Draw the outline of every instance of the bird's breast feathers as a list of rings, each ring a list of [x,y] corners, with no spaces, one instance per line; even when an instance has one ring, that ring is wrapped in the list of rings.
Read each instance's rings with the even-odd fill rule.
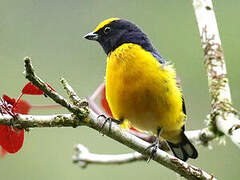
[[[109,54],[107,59],[106,82],[106,94],[108,102],[113,114],[114,118],[119,119],[128,119],[137,128],[144,131],[152,131],[155,135],[157,128],[164,127],[165,131],[170,131],[181,128],[184,123],[184,115],[182,112],[182,101],[181,97],[182,95],[180,90],[176,84],[175,71],[171,65],[159,63],[150,52],[146,51],[139,45],[130,43],[125,43],[117,48]]]

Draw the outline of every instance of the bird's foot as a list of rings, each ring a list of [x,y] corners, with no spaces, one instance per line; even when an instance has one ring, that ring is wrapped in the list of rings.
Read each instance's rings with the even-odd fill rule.
[[[102,133],[102,131],[108,121],[109,124],[109,132],[111,132],[112,122],[115,122],[116,124],[120,124],[124,121],[113,119],[115,118],[110,117],[106,117],[106,116],[102,114],[103,115],[100,115],[96,118],[100,119],[98,118],[104,118],[104,121],[100,128],[99,132]]]
[[[159,139],[160,138],[156,137],[155,142],[154,142],[144,150],[146,151],[150,151],[151,152],[148,158],[147,163],[149,163],[151,159],[153,159],[155,157],[157,150],[159,147],[160,146]]]
[[[159,147],[160,145],[159,138],[160,134],[161,136],[162,128],[159,127],[157,130],[157,135],[155,141],[154,140],[153,144],[146,148],[146,150],[150,150],[151,153],[150,154],[148,158],[147,163],[149,163],[151,159],[152,159],[154,158]]]

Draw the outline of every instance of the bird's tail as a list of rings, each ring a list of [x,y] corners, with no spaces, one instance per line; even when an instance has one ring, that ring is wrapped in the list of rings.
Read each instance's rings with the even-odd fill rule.
[[[178,158],[184,161],[187,161],[188,158],[191,158],[196,159],[198,157],[198,153],[194,146],[193,145],[188,139],[184,133],[184,132],[181,133],[182,139],[181,137],[181,142],[177,144],[172,143],[168,141],[167,142],[174,155]]]

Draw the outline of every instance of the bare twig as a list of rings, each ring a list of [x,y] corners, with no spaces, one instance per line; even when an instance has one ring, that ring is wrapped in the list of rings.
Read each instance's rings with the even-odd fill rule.
[[[88,103],[86,99],[80,99],[72,88],[64,78],[60,78],[62,79],[60,80],[63,85],[63,86],[67,93],[69,97],[69,98],[73,104],[79,107],[84,107],[88,106]]]
[[[225,60],[224,59],[223,51],[216,21],[215,14],[213,9],[212,0],[193,0],[193,5],[200,34],[202,43],[202,47],[204,51],[204,61],[208,77],[208,83],[211,100],[212,111],[209,117],[210,127],[212,128],[213,132],[220,136],[222,132],[229,137],[240,148],[240,123],[238,114],[236,110],[232,107],[230,90],[228,82]]]
[[[81,112],[78,107],[68,102],[61,96],[57,93],[47,86],[47,84],[43,82],[40,78],[35,75],[31,62],[29,57],[25,57],[27,58],[24,58],[26,73],[26,77],[31,83],[35,85],[40,89],[47,95],[57,103],[62,105],[62,106],[66,108],[71,112],[78,116],[81,119],[86,117],[87,111],[86,113],[87,109],[85,109],[84,114],[82,110]]]
[[[112,164],[124,164],[137,161],[147,160],[147,158],[141,154],[137,152],[129,153],[127,154],[111,155],[96,154],[90,153],[86,147],[80,144],[79,144],[73,149],[75,149],[77,153],[73,157],[73,162],[78,164],[82,167],[84,168],[89,164],[103,164],[107,165]]]
[[[79,144],[75,146],[76,155],[73,156],[73,162],[78,164],[82,167],[84,168],[89,164],[125,164],[130,162],[141,161],[146,160],[146,157],[141,154],[137,152],[130,153],[126,154],[111,155],[107,154],[103,155],[90,153],[86,147],[80,144]],[[195,143],[204,145],[208,145],[208,142],[215,138],[215,134],[214,134],[210,131],[207,129],[201,129],[203,130],[186,131],[186,134],[191,141]],[[147,140],[147,142],[153,142],[154,140],[154,136],[150,136],[146,134],[141,133],[137,134],[135,134],[139,132],[133,131],[129,131],[130,133],[135,135],[138,137],[140,136],[141,139]],[[161,141],[160,146],[162,150],[166,151],[170,150],[169,149],[165,141]]]

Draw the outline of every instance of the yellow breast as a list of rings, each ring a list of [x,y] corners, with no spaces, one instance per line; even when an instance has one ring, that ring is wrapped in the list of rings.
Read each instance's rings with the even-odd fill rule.
[[[171,65],[161,64],[153,57],[151,53],[144,50],[141,46],[130,43],[125,43],[113,51],[107,58],[106,83],[106,96],[111,110],[115,119],[128,119],[134,127],[143,131],[149,131],[156,134],[158,128],[162,128],[166,132],[161,135],[166,139],[170,138],[167,132],[180,130],[184,123],[184,115],[182,112],[182,101],[181,97],[182,95],[180,89],[176,86],[175,71]]]

